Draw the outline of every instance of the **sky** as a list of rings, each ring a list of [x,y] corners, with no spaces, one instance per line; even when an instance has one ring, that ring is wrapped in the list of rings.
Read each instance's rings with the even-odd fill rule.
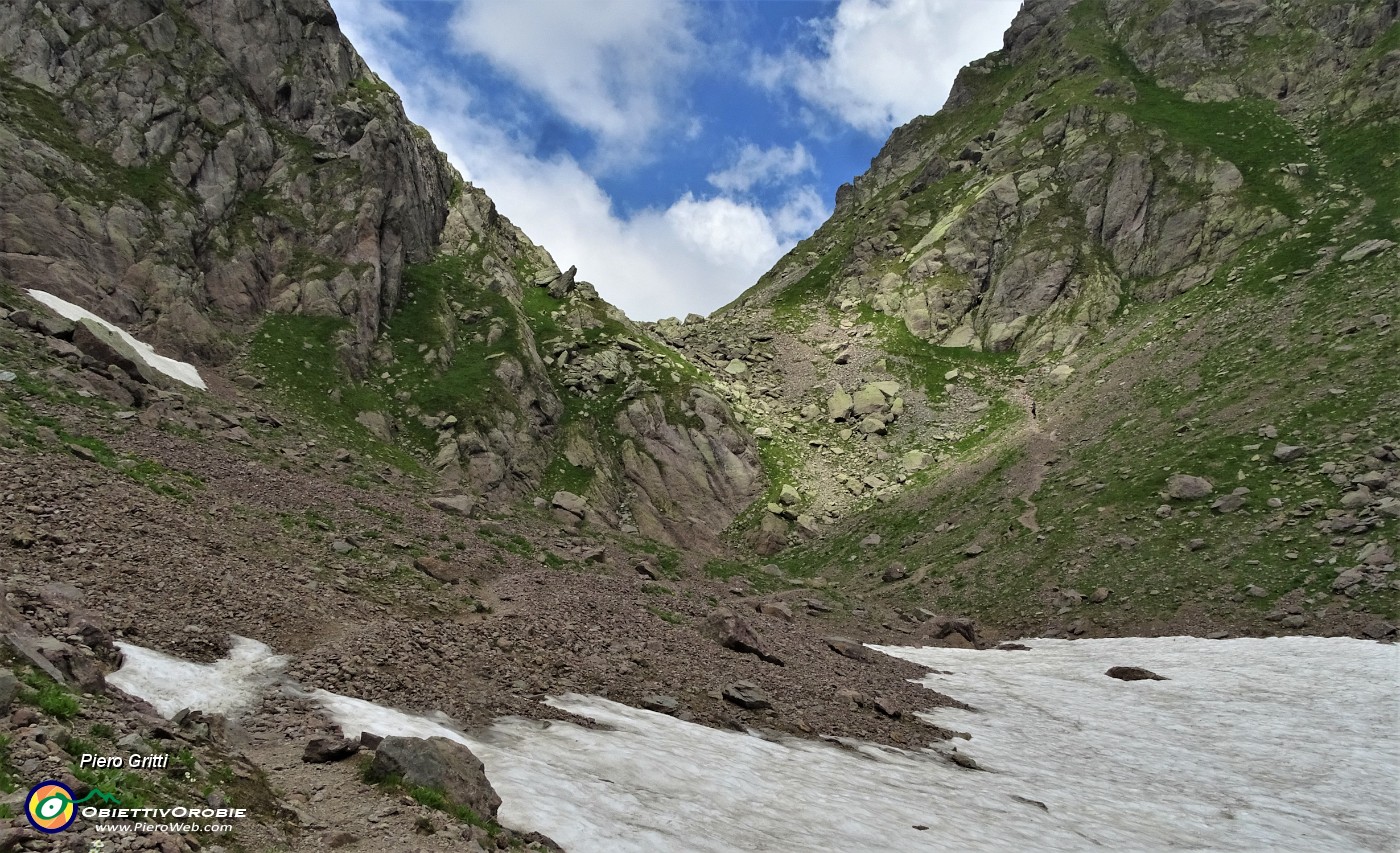
[[[464,176],[489,194],[500,210],[565,268],[572,265],[608,299],[639,321],[710,312],[732,300],[830,215],[836,188],[864,171],[893,128],[939,109],[959,68],[997,48],[1019,2],[1009,0],[331,0],[343,30],[375,72],[400,93],[409,117],[426,128]]]

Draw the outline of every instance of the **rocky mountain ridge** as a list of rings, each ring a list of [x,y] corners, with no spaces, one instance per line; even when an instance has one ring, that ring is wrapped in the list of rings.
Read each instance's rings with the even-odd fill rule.
[[[340,34],[324,2],[67,2],[0,9],[0,210],[0,476],[5,635],[0,793],[19,775],[66,771],[84,740],[170,742],[195,760],[188,780],[123,780],[148,796],[228,797],[260,808],[248,845],[309,850],[356,843],[455,849],[530,842],[391,786],[379,796],[349,765],[302,766],[309,737],[336,756],[359,749],[306,702],[272,694],[250,732],[196,717],[174,729],[101,684],[116,639],[213,662],[243,635],[283,652],[296,683],[484,725],[503,714],[564,719],[539,697],[562,690],[602,695],[705,725],[934,747],[952,738],[909,712],[947,699],[908,684],[913,668],[865,652],[862,641],[988,647],[1027,636],[1344,634],[1389,642],[1400,610],[1394,531],[1400,506],[1400,356],[1394,342],[1400,262],[1400,180],[1394,171],[1400,27],[1394,2],[1030,0],[995,53],[963,71],[945,109],[896,130],[865,174],[840,191],[834,216],[734,304],[712,316],[634,324],[501,215],[484,191],[462,181]],[[208,391],[174,386],[24,294],[51,290],[200,365]],[[190,839],[159,838],[157,849],[192,849]]]

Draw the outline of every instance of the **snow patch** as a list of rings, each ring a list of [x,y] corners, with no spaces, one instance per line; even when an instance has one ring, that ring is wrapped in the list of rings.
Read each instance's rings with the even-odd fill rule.
[[[184,384],[201,389],[207,388],[197,369],[189,363],[159,355],[151,346],[137,339],[124,330],[87,310],[47,292],[32,289],[27,291],[29,296],[67,319],[75,321],[86,319],[93,321],[114,332],[133,348],[147,365]]]
[[[543,832],[576,853],[668,850],[725,853],[736,850],[1067,851],[1257,850],[1390,851],[1400,846],[1399,647],[1353,639],[1298,638],[1210,641],[1191,638],[1136,638],[1074,641],[1026,640],[1030,652],[878,647],[880,651],[938,670],[921,682],[965,701],[978,710],[936,709],[925,717],[973,736],[916,753],[857,743],[844,746],[719,731],[590,696],[565,695],[548,704],[604,724],[604,728],[507,718],[468,736],[449,723],[318,690],[311,694],[346,733],[450,738],[466,745],[481,759],[503,803],[498,819],[507,826]],[[241,678],[243,702],[275,668],[265,646],[238,644],[234,652],[245,664],[195,665],[125,646],[129,662],[111,680],[130,692],[161,691],[168,709],[199,705],[191,686]],[[1103,674],[1112,665],[1145,666],[1170,680],[1123,682]],[[988,771],[961,770],[939,754],[955,745]],[[121,677],[131,667],[145,672],[147,681],[128,687]]]
[[[167,718],[184,708],[227,715],[242,711],[251,706],[265,687],[277,678],[287,663],[287,657],[277,655],[266,645],[250,639],[234,636],[228,657],[213,664],[203,664],[186,661],[160,652],[125,643],[116,643],[124,656],[121,668],[107,676],[107,682],[131,695],[147,701]]]

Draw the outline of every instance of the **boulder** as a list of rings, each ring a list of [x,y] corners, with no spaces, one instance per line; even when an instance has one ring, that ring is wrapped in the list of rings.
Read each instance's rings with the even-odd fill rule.
[[[736,652],[754,655],[767,662],[782,666],[784,662],[770,651],[768,646],[747,622],[736,613],[729,610],[718,610],[710,615],[703,628],[703,633],[724,647]]]
[[[888,583],[897,581],[906,578],[908,574],[906,567],[901,563],[896,562],[889,565],[882,574],[882,581]]]
[[[562,509],[581,518],[587,510],[587,499],[570,492],[561,490],[556,492],[551,499],[551,505],[556,508]]]
[[[495,818],[501,802],[486,776],[482,763],[466,746],[443,737],[425,739],[406,737],[385,737],[379,744],[366,775],[369,781],[376,782],[396,777],[409,786],[430,788],[441,792],[448,801],[469,808],[482,818]]]
[[[414,559],[414,567],[437,580],[447,584],[457,583],[467,578],[467,573],[457,565],[429,556],[421,556]]]
[[[772,702],[770,697],[766,692],[750,681],[738,681],[725,686],[722,691],[722,695],[725,700],[747,710],[760,710],[772,708]]]
[[[873,704],[876,711],[883,715],[897,720],[903,716],[903,709],[891,698],[883,696],[877,696]]]
[[[1274,460],[1280,462],[1287,463],[1298,459],[1307,454],[1306,448],[1299,446],[1293,446],[1280,442],[1276,446],[1272,454]]]
[[[673,714],[680,709],[680,703],[675,697],[659,694],[651,694],[641,698],[640,705],[643,709],[664,714]]]
[[[838,636],[824,638],[824,641],[831,650],[844,657],[861,662],[870,662],[873,658],[872,652],[859,642],[849,638]]]
[[[1113,678],[1126,681],[1147,680],[1168,680],[1168,679],[1141,667],[1121,666],[1113,666],[1105,674]]]
[[[159,387],[168,387],[173,384],[171,379],[148,364],[136,350],[112,330],[88,318],[82,318],[72,327],[72,342],[82,352],[103,365],[116,365],[128,376]]]
[[[852,409],[857,416],[863,416],[882,411],[886,406],[886,395],[872,383],[857,390],[852,399]]]
[[[854,403],[851,395],[838,388],[829,398],[827,404],[828,417],[833,421],[844,420],[851,412]]]
[[[0,670],[0,714],[7,712],[18,695],[19,687],[19,681],[9,669]]]
[[[1358,568],[1352,568],[1344,571],[1337,576],[1333,581],[1331,587],[1332,592],[1337,593],[1341,593],[1360,583],[1365,579],[1365,575],[1362,569]]]
[[[374,436],[382,441],[389,442],[393,440],[393,432],[392,421],[384,413],[376,411],[366,411],[358,414],[355,419],[362,426]]]
[[[1227,514],[1235,512],[1243,508],[1245,503],[1244,497],[1240,495],[1231,494],[1222,496],[1212,503],[1210,507],[1213,511],[1223,514]]]
[[[885,421],[879,418],[871,416],[861,420],[858,426],[859,430],[864,434],[869,435],[885,435],[888,431],[888,426]]]
[[[360,742],[356,739],[321,736],[312,738],[307,744],[303,753],[302,760],[307,763],[330,763],[343,760],[356,754],[360,748]]]
[[[1198,476],[1183,474],[1173,474],[1167,481],[1167,496],[1176,500],[1198,500],[1206,497],[1214,491],[1214,486],[1206,479]]]
[[[438,496],[429,499],[429,505],[434,508],[454,515],[470,516],[475,508],[477,498],[467,495],[456,495],[452,496]]]
[[[902,468],[907,472],[912,472],[920,470],[928,466],[930,458],[929,454],[923,451],[916,450],[912,450],[905,453],[901,460]]]
[[[925,623],[932,639],[941,640],[953,635],[957,635],[970,644],[976,644],[976,631],[974,619],[964,617],[942,617],[934,616]]]
[[[789,528],[788,522],[778,515],[771,513],[764,513],[758,529],[749,534],[749,544],[759,556],[770,556],[779,552],[786,547]]]
[[[790,607],[785,602],[760,602],[756,607],[756,611],[761,615],[774,617],[786,622],[792,622],[794,615]]]
[[[1346,252],[1340,258],[1341,263],[1349,263],[1361,260],[1377,253],[1385,251],[1396,245],[1393,241],[1382,238],[1377,238],[1364,241]]]
[[[556,299],[562,300],[575,289],[575,280],[577,272],[577,267],[572,265],[569,269],[549,280],[545,285],[550,296]]]

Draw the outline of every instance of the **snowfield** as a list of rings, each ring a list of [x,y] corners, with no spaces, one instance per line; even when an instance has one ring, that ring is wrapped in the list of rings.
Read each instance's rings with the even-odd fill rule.
[[[79,306],[46,292],[32,289],[27,291],[29,296],[69,320],[89,319],[114,332],[130,345],[148,366],[184,384],[201,389],[208,388],[197,369],[191,364],[157,354],[152,346],[137,339],[121,328]]]
[[[608,725],[595,731],[564,723],[505,719],[468,736],[437,720],[318,690],[311,694],[348,733],[449,737],[468,745],[482,761],[503,802],[499,817],[506,826],[548,834],[572,853],[639,851],[975,850],[1114,851],[1393,851],[1400,842],[1400,647],[1359,640],[1302,637],[1213,641],[1191,638],[1132,638],[1076,641],[1026,640],[1029,651],[878,647],[880,651],[935,669],[922,683],[974,705],[976,712],[942,708],[927,718],[972,736],[917,753],[863,744],[836,745],[718,731],[590,696],[558,696],[550,704]],[[125,645],[126,663],[112,682],[171,713],[180,707],[239,707],[264,688],[283,662],[262,645],[242,640],[229,661],[200,666]],[[1143,666],[1170,680],[1123,682],[1103,675],[1112,665]],[[943,753],[955,745],[985,770],[955,767]],[[209,678],[223,682],[224,690],[209,690]]]

